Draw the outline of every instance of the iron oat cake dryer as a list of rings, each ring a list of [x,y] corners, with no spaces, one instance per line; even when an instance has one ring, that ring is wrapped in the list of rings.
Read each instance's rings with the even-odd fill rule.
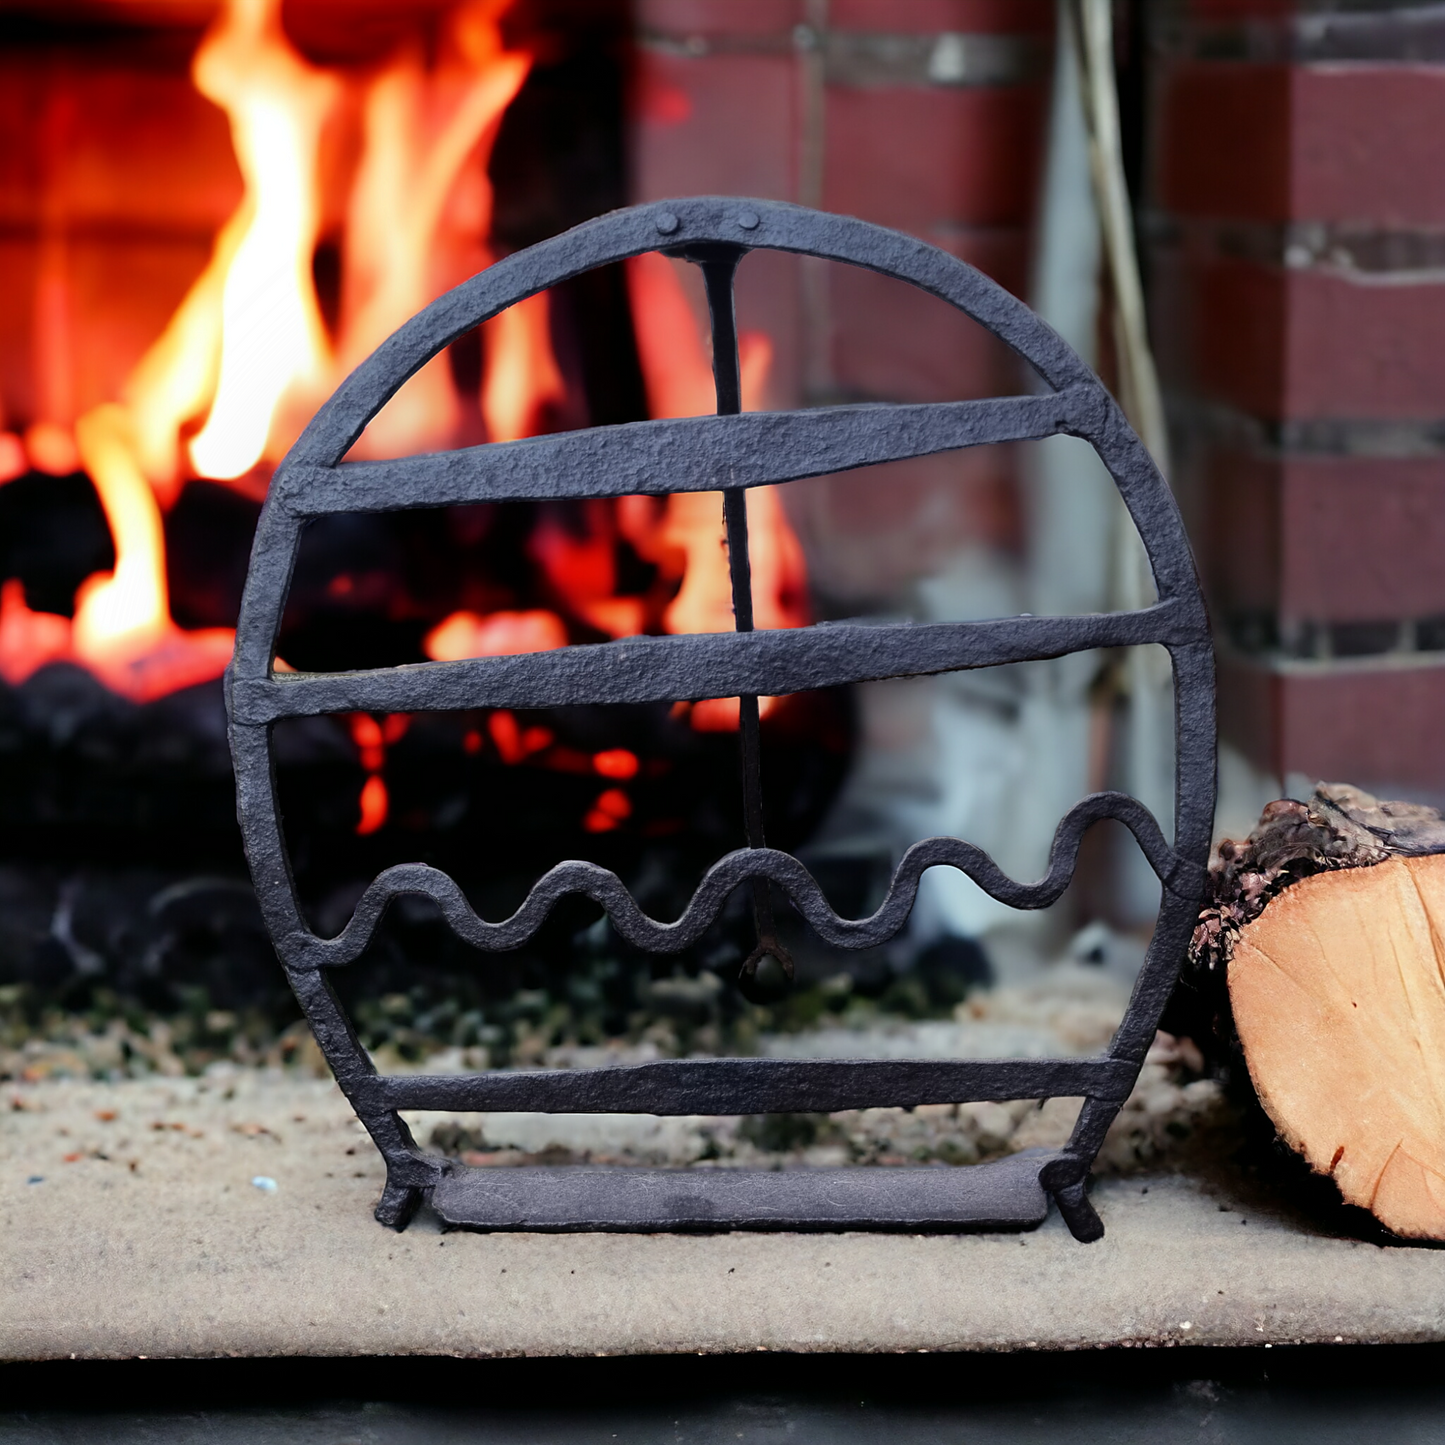
[[[387,1164],[377,1220],[402,1228],[425,1194],[446,1223],[491,1230],[886,1229],[909,1231],[1026,1228],[1041,1222],[1052,1196],[1076,1239],[1097,1240],[1104,1228],[1085,1195],[1086,1178],[1109,1125],[1133,1086],[1177,976],[1204,893],[1214,800],[1215,675],[1207,618],[1182,520],[1161,474],[1100,380],[1030,308],[974,268],[917,239],[861,221],[774,202],[702,196],[620,210],[504,259],[438,299],[385,341],[324,404],[275,474],[256,535],[226,692],[245,852],[270,935],[328,1063]],[[580,893],[602,905],[620,936],[647,952],[675,952],[695,944],[737,887],[750,889],[759,938],[747,968],[769,953],[788,963],[773,931],[773,890],[781,890],[823,940],[845,948],[877,947],[905,926],[926,867],[952,865],[1004,905],[1031,910],[1053,904],[1071,881],[1083,832],[1105,818],[1128,827],[1163,886],[1158,921],[1124,1021],[1104,1057],[1055,1060],[670,1060],[602,1069],[507,1071],[440,1077],[379,1075],[327,981],[364,950],[391,899],[407,893],[431,898],[457,936],[485,951],[522,946],[563,896]],[[421,863],[391,867],[374,879],[337,937],[319,938],[302,919],[286,850],[272,766],[271,728],[278,720],[323,714],[648,703],[738,696],[748,846],[714,862],[679,919],[663,924],[644,914],[615,873],[579,860],[552,867],[508,920],[484,921],[449,875]],[[877,913],[841,919],[797,858],[766,846],[758,772],[758,697],[1148,643],[1164,645],[1172,661],[1176,717],[1176,824],[1172,846],[1142,804],[1118,791],[1087,796],[1060,820],[1043,880],[1018,884],[977,847],[953,837],[928,838],[907,850]],[[723,492],[736,625],[734,634],[640,637],[538,653],[337,673],[277,673],[274,654],[303,526],[327,514],[507,501],[657,496],[679,491]],[[745,489],[987,443],[1040,439],[1058,433],[1088,440],[1111,474],[1145,544],[1159,597],[1152,607],[1117,614],[895,625],[834,624],[768,632],[752,630]],[[618,425],[386,461],[342,462],[364,427],[406,380],[454,339],[514,304],[580,273],[658,249],[701,266],[711,313],[718,415]],[[399,1110],[727,1114],[844,1109],[1082,1095],[1086,1101],[1066,1147],[968,1167],[765,1171],[465,1167],[420,1151]],[[936,404],[846,406],[741,415],[732,279],[751,249],[779,250],[867,268],[918,287],[969,314],[1027,361],[1047,388],[1033,394]]]

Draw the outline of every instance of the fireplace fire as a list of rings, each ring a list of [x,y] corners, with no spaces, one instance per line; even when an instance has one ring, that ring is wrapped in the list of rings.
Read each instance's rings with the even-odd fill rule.
[[[631,17],[627,7],[490,0],[417,6],[229,0],[176,16],[104,8],[12,25],[8,54],[33,123],[35,169],[11,183],[12,251],[33,265],[33,310],[8,324],[0,418],[0,706],[7,884],[26,919],[5,948],[8,978],[145,997],[170,1010],[182,993],[230,1008],[273,995],[255,907],[245,900],[220,697],[254,524],[273,469],[322,399],[386,336],[434,297],[517,247],[623,203],[622,124]],[[562,857],[585,855],[679,897],[710,858],[743,841],[735,699],[666,708],[343,716],[278,727],[280,774],[302,892],[320,927],[339,923],[362,881],[397,858],[425,855],[495,902]],[[330,518],[307,533],[284,630],[280,663],[314,670],[528,652],[647,633],[731,631],[733,624],[719,494]],[[705,312],[682,263],[653,254],[535,296],[455,343],[407,384],[359,439],[353,458],[379,458],[714,409]],[[765,769],[774,836],[793,847],[816,827],[843,779],[852,739],[848,699],[825,694],[762,700]],[[775,490],[748,497],[758,627],[795,627],[811,621],[804,554]],[[774,342],[758,327],[740,337],[744,408],[767,403]],[[417,984],[395,955],[436,954],[426,919],[402,920],[423,942],[385,945],[378,967],[403,991]],[[585,917],[565,911],[538,947],[560,959]],[[535,957],[502,969],[490,992],[537,980]]]
[[[196,94],[224,112],[242,188],[200,271],[138,359],[104,356],[89,370],[125,379],[94,399],[47,375],[44,357],[94,344],[67,254],[67,208],[87,209],[68,173],[43,175],[32,415],[14,415],[2,449],[12,474],[84,473],[100,506],[114,561],[80,578],[71,598],[36,601],[24,576],[6,578],[0,610],[0,679],[18,690],[48,665],[80,666],[117,696],[142,705],[217,679],[231,656],[231,617],[199,627],[173,603],[170,578],[215,564],[167,556],[203,529],[167,524],[201,508],[244,524],[301,425],[348,371],[421,306],[501,254],[488,161],[544,46],[509,0],[481,0],[389,18],[399,36],[374,63],[346,65],[311,59],[288,33],[279,0],[228,0],[203,35],[188,70]],[[689,496],[538,509],[528,518],[501,519],[479,508],[409,540],[451,583],[409,590],[402,576],[319,562],[292,633],[313,668],[329,613],[376,619],[397,648],[385,660],[459,659],[646,633],[732,628],[719,498]],[[530,436],[598,419],[577,345],[576,329],[544,292],[506,313],[416,376],[366,431],[352,455],[373,458]],[[612,364],[635,372],[641,416],[676,417],[711,410],[711,375],[698,320],[671,262],[648,256],[614,280]],[[580,821],[587,832],[613,831],[635,815],[626,787],[642,765],[621,745],[583,757],[543,723],[494,714],[465,731],[462,747],[503,763],[595,774],[598,786]],[[759,627],[796,626],[808,620],[803,554],[776,496],[763,492],[750,502]],[[406,718],[345,720],[363,770],[355,831],[375,834],[391,815],[385,758],[407,733]],[[744,405],[756,408],[768,381],[770,338],[755,331],[743,337]],[[736,730],[736,704],[701,704],[680,720],[701,734]],[[81,125],[74,94],[46,98],[47,125],[58,134]]]

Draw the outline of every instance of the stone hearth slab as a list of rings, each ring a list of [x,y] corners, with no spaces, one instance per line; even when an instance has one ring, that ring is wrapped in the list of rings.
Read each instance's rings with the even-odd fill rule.
[[[407,1354],[476,1356],[755,1351],[916,1351],[1086,1348],[1116,1345],[1445,1340],[1445,1252],[1329,1237],[1231,1193],[1227,1185],[1173,1175],[1100,1181],[1093,1195],[1108,1234],[1093,1246],[1074,1243],[1055,1213],[1034,1233],[948,1236],[850,1234],[572,1235],[446,1233],[428,1210],[399,1235],[372,1221],[383,1169],[331,1084],[245,1073],[230,1079],[6,1085],[0,1133],[0,1359]]]

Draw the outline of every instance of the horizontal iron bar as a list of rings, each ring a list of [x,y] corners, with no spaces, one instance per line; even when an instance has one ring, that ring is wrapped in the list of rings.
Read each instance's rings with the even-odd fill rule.
[[[776,483],[982,444],[1036,439],[1073,430],[1099,407],[1090,389],[1079,387],[1053,393],[932,404],[843,406],[792,412],[696,417],[632,423],[383,461],[344,463],[335,468],[298,465],[282,466],[272,483],[272,498],[294,515],[309,516],[491,501],[547,500],[730,489]]]
[[[1178,645],[1203,639],[1203,621],[1190,626],[1191,612],[1169,600],[1140,611],[1072,617],[1019,617],[970,622],[877,625],[842,623],[766,631],[635,638],[528,654],[335,673],[282,673],[266,679],[235,678],[232,691],[233,718],[240,724],[261,725],[282,718],[354,711],[441,711],[483,707],[540,708],[594,704],[629,704],[748,695],[777,695],[873,680],[993,666],[1018,660],[1048,658],[1089,649],[1151,643]]]
[[[781,1170],[596,1168],[592,1167],[453,1168],[435,1184],[431,1206],[447,1225],[484,1230],[657,1232],[741,1229],[943,1231],[1034,1228],[1048,1215],[1048,1197],[1038,1176],[1059,1155],[1029,1152],[985,1164],[953,1168],[922,1167],[798,1168]]]
[[[364,1085],[369,1102],[384,1108],[486,1112],[629,1113],[660,1115],[736,1115],[771,1112],[819,1112],[969,1101],[1074,1097],[1123,1099],[1132,1087],[1137,1067],[1127,1061],[1098,1058],[1058,1060],[787,1060],[764,1059],[666,1060],[628,1066],[590,1069],[501,1071],[451,1076],[380,1076]]]

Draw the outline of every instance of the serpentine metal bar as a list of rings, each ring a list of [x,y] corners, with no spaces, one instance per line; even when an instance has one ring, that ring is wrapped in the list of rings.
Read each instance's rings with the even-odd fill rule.
[[[799,1060],[746,1058],[671,1060],[586,1070],[492,1071],[478,1074],[377,1076],[362,1085],[358,1094],[370,1108],[491,1112],[634,1113],[668,1116],[711,1114],[740,1115],[769,1111],[820,1113],[880,1107],[910,1108],[967,1099],[1036,1099],[1092,1096],[1121,1101],[1132,1087],[1135,1070],[1128,1062],[1106,1058],[1058,1059]]]
[[[1176,647],[1192,637],[1182,608],[1170,600],[1135,613],[917,624],[836,623],[738,634],[702,634],[660,638],[640,637],[512,657],[492,657],[336,673],[281,673],[259,680],[235,679],[231,692],[234,723],[249,726],[294,717],[353,711],[457,710],[481,707],[542,708],[595,703],[641,703],[744,695],[775,695],[873,680],[988,667],[1021,659],[1055,657],[1081,650],[1151,642]]]
[[[425,864],[401,864],[385,870],[364,890],[346,927],[332,939],[320,939],[298,922],[277,943],[291,967],[335,967],[350,963],[364,951],[391,900],[407,895],[431,898],[456,936],[486,951],[519,948],[532,937],[561,898],[574,894],[588,897],[606,910],[614,928],[629,942],[649,952],[673,953],[693,945],[718,917],[731,891],[754,877],[764,877],[780,886],[820,938],[843,948],[879,946],[897,934],[910,913],[923,871],[932,866],[951,866],[965,873],[981,889],[1012,908],[1046,908],[1060,897],[1071,880],[1082,835],[1094,823],[1109,817],[1129,828],[1166,891],[1195,901],[1203,887],[1203,869],[1172,851],[1147,809],[1126,794],[1102,793],[1085,798],[1063,817],[1054,836],[1046,877],[1033,884],[1020,883],[1004,874],[984,850],[956,838],[939,837],[920,841],[907,850],[894,873],[887,896],[874,914],[860,920],[839,918],[804,864],[790,854],[768,849],[742,849],[724,856],[707,871],[682,915],[671,924],[645,915],[617,875],[595,864],[575,860],[556,865],[539,879],[518,911],[499,923],[481,919],[452,877]]]

